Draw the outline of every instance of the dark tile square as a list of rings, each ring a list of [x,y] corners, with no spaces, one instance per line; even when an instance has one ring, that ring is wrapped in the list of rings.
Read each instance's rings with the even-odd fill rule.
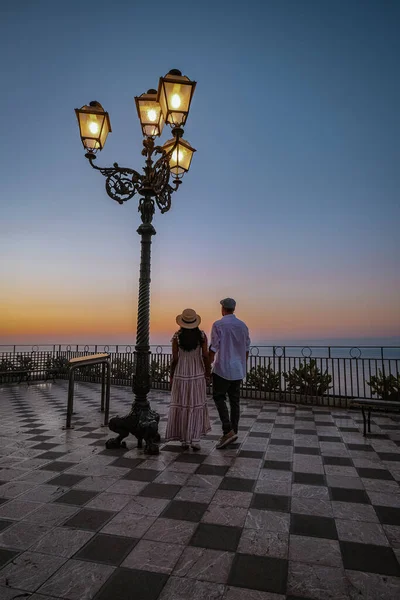
[[[353,466],[353,461],[349,458],[343,457],[327,456],[323,456],[323,462],[325,465],[346,466]]]
[[[117,449],[111,449],[113,450],[106,449],[101,452],[99,452],[99,455],[117,456],[121,456],[124,453],[128,451],[128,448],[121,448]],[[105,447],[105,441],[103,440],[97,440],[89,444],[90,446],[99,447]]]
[[[55,500],[53,501],[56,503],[68,504],[80,506],[85,504],[91,500],[94,497],[98,495],[98,492],[87,491],[83,490],[70,490]]]
[[[275,419],[273,418],[258,418],[257,421],[257,423],[274,423],[275,421]]]
[[[9,501],[9,498],[0,498],[0,505]]]
[[[81,426],[83,427],[79,427],[75,430],[79,431],[90,432],[94,431],[98,429],[98,427],[88,426]]]
[[[263,468],[269,469],[280,470],[290,471],[292,463],[289,461],[284,461],[266,460],[265,462],[264,460]]]
[[[132,569],[117,568],[101,589],[96,596],[96,600],[114,600],[135,598],[133,600],[157,600],[168,579],[168,575],[154,572]]]
[[[384,546],[378,546],[352,542],[348,542],[340,541],[340,547],[342,555],[343,563],[345,569],[362,571],[368,573],[376,573],[384,575],[396,576],[400,576],[400,566],[392,549]]]
[[[224,551],[235,552],[237,548],[242,530],[241,528],[210,524],[200,523],[192,537],[189,545]]]
[[[382,524],[393,525],[400,526],[400,508],[380,506],[374,506],[375,511],[379,519]]]
[[[178,485],[166,484],[150,483],[141,491],[139,495],[145,497],[158,498],[171,499],[175,497],[175,496],[182,487]]]
[[[87,543],[78,553],[74,555],[74,559],[93,561],[97,563],[105,563],[117,566],[123,561],[128,554],[135,546],[139,540],[132,538],[118,536],[112,535],[98,534]]]
[[[294,452],[295,454],[312,455],[320,455],[321,453],[320,449],[319,448],[307,447],[295,446],[294,448]]]
[[[37,428],[33,428],[27,431],[25,432],[31,435],[47,434],[47,430],[45,429]]]
[[[367,478],[383,480],[394,480],[394,478],[390,472],[386,470],[382,469],[366,468],[357,468],[358,475],[362,478]]]
[[[398,453],[384,452],[377,452],[378,455],[382,461],[396,461],[396,462],[400,461],[400,452]]]
[[[173,500],[164,511],[161,516],[165,518],[180,520],[185,520],[195,522],[199,522],[207,509],[209,505],[202,503],[195,502],[175,501]]]
[[[264,455],[264,451],[251,451],[243,450],[241,451],[240,451],[238,456],[241,458],[253,458],[257,459],[258,458],[262,458]]]
[[[279,423],[274,425],[275,429],[294,429],[294,424],[281,424]],[[285,416],[287,416],[286,413]]]
[[[338,436],[331,436],[319,435],[318,438],[320,442],[331,442],[338,443],[342,442],[342,438]]]
[[[290,497],[280,495],[270,494],[257,494],[257,493],[253,495],[251,506],[253,508],[263,510],[269,510],[283,512],[290,512]]]
[[[146,481],[150,482],[160,475],[160,472],[158,471],[147,469],[142,469],[134,468],[129,472],[125,475],[124,475],[122,479],[132,480],[139,481]]]
[[[181,445],[175,444],[167,444],[162,448],[163,452],[167,452],[180,453],[185,452]]]
[[[331,539],[338,539],[338,536],[334,518],[316,516],[291,513],[290,534]]]
[[[55,436],[43,435],[35,435],[35,436],[30,438],[29,440],[30,442],[34,441],[43,442],[48,439],[52,439],[50,438]]]
[[[338,427],[339,430],[345,432],[359,432],[359,428],[353,427]]]
[[[86,477],[72,474],[62,474],[47,482],[45,482],[49,485],[53,485],[65,487],[72,487],[81,481]]]
[[[294,483],[323,486],[326,485],[325,476],[320,474],[306,473],[298,472],[294,472],[294,477],[293,481]]]
[[[209,475],[224,476],[229,469],[229,467],[228,466],[224,466],[214,465],[203,464],[196,470],[196,474],[205,475]]]
[[[225,477],[220,484],[219,489],[228,490],[239,491],[252,492],[255,484],[255,480],[252,480],[243,478]]]
[[[264,432],[250,432],[249,435],[249,437],[269,438],[270,437],[270,433]]]
[[[141,459],[133,459],[121,457],[111,463],[110,466],[117,467],[133,469],[139,465],[143,462]]]
[[[58,445],[59,444],[53,443],[49,443],[43,442],[41,443],[36,445],[32,447],[32,449],[39,450],[50,450]]]
[[[270,441],[270,445],[283,446],[292,446],[293,444],[293,440],[283,439],[271,439]]]
[[[121,447],[120,448],[110,449],[105,449],[97,454],[99,455],[97,456],[114,456],[117,458],[124,457],[122,456],[131,449],[128,447],[125,448]],[[105,444],[104,440],[98,440],[90,444],[90,446],[100,447],[104,448]]]
[[[257,556],[242,554],[236,554],[232,564],[228,579],[228,585],[268,592],[280,594],[285,594],[287,584],[288,560],[269,557]],[[244,597],[247,595],[244,590]]]
[[[60,472],[65,470],[75,465],[76,463],[69,462],[63,461],[55,461],[51,463],[46,464],[38,470],[58,471]]]
[[[296,428],[295,430],[295,434],[307,435],[311,436],[317,436],[317,433],[315,429],[300,429]]]
[[[175,462],[190,463],[196,463],[200,464],[205,460],[207,456],[202,454],[194,453],[182,454],[175,459]],[[230,448],[233,447],[231,443]]]
[[[362,444],[352,443],[348,443],[347,446],[348,449],[354,451],[359,451],[372,452],[374,451],[372,447],[368,444]]]
[[[104,443],[106,441],[105,434],[103,433],[89,433],[84,436],[82,436],[82,439],[104,439]]]
[[[63,526],[73,528],[96,531],[102,528],[116,513],[109,511],[90,509],[82,509],[63,523]]]
[[[14,551],[6,549],[0,548],[0,567],[4,566],[7,563],[18,555],[19,553],[18,551]]]
[[[331,487],[330,489],[331,499],[334,501],[340,501],[347,502],[358,503],[371,504],[370,500],[366,492],[363,490],[356,489],[338,488]]]
[[[66,453],[62,452],[51,451],[47,451],[39,455],[38,458],[43,459],[55,460],[60,458],[66,455]]]
[[[7,528],[8,527],[16,523],[14,522],[16,521],[7,520],[3,519],[0,519],[0,532]]]

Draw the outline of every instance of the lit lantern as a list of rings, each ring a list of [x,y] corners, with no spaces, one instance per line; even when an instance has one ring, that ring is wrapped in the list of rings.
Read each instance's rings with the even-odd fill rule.
[[[163,146],[163,150],[167,153],[171,153],[169,161],[171,173],[175,175],[177,178],[181,178],[189,170],[193,154],[196,150],[190,146],[190,144],[185,140],[179,137],[179,140],[173,139],[166,142]]]
[[[180,127],[184,125],[187,119],[193,94],[196,86],[196,82],[192,81],[187,77],[182,75],[179,70],[173,69],[164,77],[160,78],[157,99],[160,103],[163,115],[167,123],[176,127]]]
[[[165,122],[161,107],[157,99],[157,90],[151,89],[145,93],[138,97],[135,97],[135,101],[139,119],[141,124],[143,135],[150,137],[160,136]]]
[[[83,145],[85,149],[91,152],[95,152],[103,149],[108,135],[111,131],[111,127],[108,113],[104,111],[100,103],[93,101],[89,105],[85,105],[80,109],[75,109],[76,117],[77,115],[80,130],[80,134]]]

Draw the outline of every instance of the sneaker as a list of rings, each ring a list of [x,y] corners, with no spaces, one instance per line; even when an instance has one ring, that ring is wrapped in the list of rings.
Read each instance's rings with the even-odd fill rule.
[[[192,450],[196,452],[201,450],[201,447],[199,443],[193,443],[191,446]]]
[[[216,447],[217,449],[221,449],[232,443],[236,440],[238,436],[234,432],[232,429],[230,432],[221,437]]]

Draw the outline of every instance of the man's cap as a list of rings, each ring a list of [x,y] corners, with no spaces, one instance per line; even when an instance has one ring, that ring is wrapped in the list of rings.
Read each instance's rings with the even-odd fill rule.
[[[236,301],[234,299],[230,298],[226,298],[222,300],[221,299],[220,303],[224,308],[229,309],[235,309],[236,305]]]

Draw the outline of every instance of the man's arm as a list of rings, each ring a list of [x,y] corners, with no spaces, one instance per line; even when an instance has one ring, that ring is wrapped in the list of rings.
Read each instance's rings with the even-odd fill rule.
[[[250,347],[251,342],[248,329],[246,326],[247,333],[246,340],[246,361],[248,360]]]
[[[220,336],[218,328],[214,322],[212,328],[210,341],[209,356],[210,363],[211,365],[214,361],[215,355],[219,348],[220,342]]]

